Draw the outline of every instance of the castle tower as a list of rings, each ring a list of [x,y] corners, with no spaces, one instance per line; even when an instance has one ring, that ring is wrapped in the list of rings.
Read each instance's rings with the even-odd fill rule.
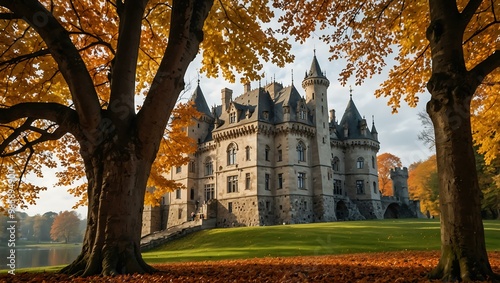
[[[328,174],[331,167],[330,157],[331,153],[330,146],[329,115],[327,97],[327,90],[330,83],[322,71],[317,60],[316,55],[314,55],[310,69],[306,74],[302,84],[306,94],[306,104],[316,130],[316,133],[312,140],[310,147],[310,160],[309,165],[313,169],[311,174],[313,187],[314,207],[315,221],[330,221],[335,220],[334,216],[325,214],[327,203],[329,201],[333,202],[333,199],[329,200],[325,195],[333,195],[332,183],[328,180]]]
[[[390,170],[390,176],[392,180],[394,196],[400,200],[402,202],[408,205],[409,204],[409,200],[408,183],[407,184],[408,176],[408,169],[405,167],[401,168],[397,167],[395,168]]]

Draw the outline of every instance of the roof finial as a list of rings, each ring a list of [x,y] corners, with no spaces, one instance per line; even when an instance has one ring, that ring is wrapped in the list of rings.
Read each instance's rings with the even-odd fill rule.
[[[293,68],[291,71],[291,81],[293,87],[294,81],[293,72]]]
[[[350,98],[352,101],[352,87],[350,84]]]
[[[199,87],[200,84],[200,74],[201,73],[197,72],[197,77],[198,75],[197,83]]]
[[[316,57],[316,53],[315,44],[314,46],[313,53],[314,57]]]
[[[374,115],[372,115],[372,125],[374,125]]]

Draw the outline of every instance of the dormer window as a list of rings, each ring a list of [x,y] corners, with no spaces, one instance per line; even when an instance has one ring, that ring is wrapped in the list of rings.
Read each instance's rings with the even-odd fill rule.
[[[235,123],[236,121],[236,112],[231,112],[229,116],[229,123]]]
[[[302,120],[306,120],[307,114],[306,110],[304,106],[305,105],[301,105],[301,106],[299,110],[299,119]]]

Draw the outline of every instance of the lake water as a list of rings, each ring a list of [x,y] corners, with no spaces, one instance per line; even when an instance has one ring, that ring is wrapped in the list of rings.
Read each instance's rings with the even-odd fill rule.
[[[80,253],[82,248],[82,244],[68,244],[68,246],[46,247],[16,247],[15,251],[16,269],[22,268],[46,266],[59,265],[68,264],[75,260]],[[7,265],[9,262],[10,250],[4,246],[5,247],[0,247],[0,270],[10,269]]]

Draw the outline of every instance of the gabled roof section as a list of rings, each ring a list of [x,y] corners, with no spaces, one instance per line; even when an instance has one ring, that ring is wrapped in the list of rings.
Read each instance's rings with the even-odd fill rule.
[[[310,69],[308,73],[306,73],[305,79],[314,77],[315,78],[326,78],[326,77],[322,71],[317,60],[316,55],[314,55],[313,58]]]
[[[206,116],[212,117],[212,114],[209,108],[203,93],[199,85],[197,85],[197,87],[191,97],[190,100],[194,102],[194,105],[197,110],[203,114],[208,115]]]

